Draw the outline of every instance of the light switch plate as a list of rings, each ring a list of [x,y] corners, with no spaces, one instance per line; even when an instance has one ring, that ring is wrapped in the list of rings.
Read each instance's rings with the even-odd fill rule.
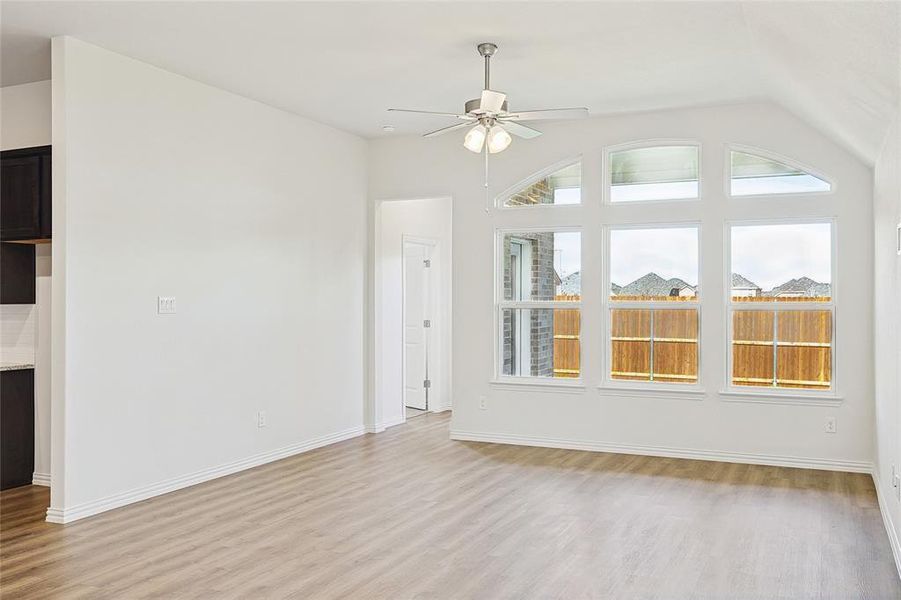
[[[158,314],[176,314],[176,298],[172,297],[158,296]]]

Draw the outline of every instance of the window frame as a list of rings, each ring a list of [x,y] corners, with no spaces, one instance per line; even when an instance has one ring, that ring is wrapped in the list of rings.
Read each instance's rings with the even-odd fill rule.
[[[707,295],[697,296],[692,300],[680,301],[677,306],[669,306],[663,301],[624,301],[620,302],[611,300],[611,265],[612,261],[611,246],[611,232],[615,230],[676,229],[694,228],[697,232],[698,274],[697,289],[704,290],[703,277],[702,224],[700,220],[653,222],[637,222],[625,224],[606,224],[602,226],[602,283],[601,306],[604,324],[602,345],[603,367],[601,389],[677,395],[681,392],[686,398],[703,396],[703,353],[702,349],[703,329],[703,305]],[[697,314],[698,328],[697,336],[698,354],[697,379],[692,383],[684,383],[614,379],[611,374],[612,370],[613,343],[612,334],[612,309],[648,309],[695,310]],[[667,202],[680,202],[676,200]]]
[[[583,164],[583,154],[571,156],[544,168],[523,179],[521,179],[495,196],[494,201],[494,208],[504,211],[563,209],[570,209],[584,206],[585,202],[584,193],[584,176],[580,176],[580,202],[568,204],[542,204],[506,206],[505,202],[512,196],[531,186],[541,180],[565,168],[579,164],[581,173],[585,175],[581,168]]]
[[[704,196],[703,167],[703,147],[700,141],[696,139],[664,138],[648,139],[631,141],[615,145],[605,146],[602,153],[602,206],[609,207],[670,203],[698,202],[702,200]],[[612,166],[610,155],[616,152],[641,149],[647,149],[668,146],[692,146],[697,149],[698,169],[698,193],[696,197],[690,198],[675,198],[640,200],[621,202],[612,202],[611,197],[612,180],[610,171]]]
[[[724,358],[725,366],[723,395],[741,396],[762,401],[770,397],[776,401],[793,399],[802,404],[815,404],[819,400],[840,400],[836,367],[837,349],[837,321],[836,317],[838,302],[837,253],[837,216],[825,217],[801,217],[757,219],[726,219],[724,223],[724,325],[725,339]],[[731,295],[732,249],[732,228],[736,226],[802,225],[809,224],[829,224],[831,236],[830,265],[831,280],[830,285],[831,293],[830,302],[795,302],[749,303],[736,302]],[[733,384],[733,313],[737,310],[741,311],[750,310],[768,312],[788,310],[827,310],[831,312],[830,368],[831,379],[829,388],[820,389],[806,388],[782,388],[775,386],[742,386]]]
[[[549,225],[545,226],[499,226],[494,229],[494,266],[493,270],[494,308],[493,314],[494,362],[492,385],[532,386],[536,388],[547,387],[584,388],[584,364],[582,316],[583,301],[570,301],[505,300],[504,295],[504,237],[510,234],[533,233],[559,233],[574,232],[580,234],[580,263],[584,252],[584,243],[583,226],[561,226]],[[579,355],[579,377],[568,378],[504,375],[503,370],[503,312],[507,309],[576,309],[580,312]]]
[[[837,182],[832,178],[827,176],[820,170],[789,157],[767,150],[753,146],[734,143],[726,143],[724,155],[724,170],[723,181],[725,198],[741,201],[747,199],[757,200],[764,199],[782,199],[805,198],[835,194],[837,189]],[[831,189],[819,191],[778,193],[774,192],[757,194],[732,195],[732,166],[731,155],[733,151],[753,155],[785,164],[803,171],[829,184]]]

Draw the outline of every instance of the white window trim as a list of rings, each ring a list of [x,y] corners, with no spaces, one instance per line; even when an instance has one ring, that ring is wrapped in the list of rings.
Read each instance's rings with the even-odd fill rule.
[[[837,217],[803,217],[760,219],[727,219],[724,224],[724,299],[725,305],[724,316],[725,348],[723,353],[725,362],[724,387],[719,393],[722,400],[736,402],[794,404],[815,406],[832,405],[841,402],[843,398],[840,394],[836,366],[836,360],[838,352],[836,315],[839,296],[837,270],[837,250],[838,244]],[[831,302],[742,303],[733,301],[731,290],[732,257],[731,252],[731,231],[734,226],[810,224],[827,223],[831,225]],[[792,388],[737,386],[732,383],[732,356],[733,322],[732,315],[735,310],[757,310],[764,311],[787,310],[830,310],[832,314],[831,361],[831,384],[828,389],[818,390],[803,388]]]
[[[543,204],[508,206],[504,205],[507,199],[543,179],[565,168],[578,164],[582,164],[582,154],[564,159],[551,165],[519,181],[501,192],[494,198],[494,208],[504,211],[563,209],[581,208],[584,204],[584,177],[580,177],[580,202],[571,204]]]
[[[757,200],[766,199],[790,199],[834,195],[838,186],[836,181],[819,170],[794,159],[762,148],[746,145],[731,143],[725,143],[723,181],[725,198],[740,201],[747,199]],[[823,191],[733,195],[731,186],[732,176],[731,155],[732,151],[750,154],[786,164],[824,181],[830,185],[830,189]]]
[[[627,385],[633,382],[617,382],[619,385],[602,385],[596,386],[601,397],[619,399],[633,399],[637,397],[642,397],[652,399],[688,401],[703,401],[708,393],[702,388],[696,388],[692,386],[682,385],[678,388],[669,387],[676,384],[661,384],[661,389],[650,389],[645,386]],[[693,389],[681,389],[689,386]]]
[[[489,384],[492,388],[503,390],[521,392],[526,391],[531,392],[535,391],[540,392],[545,391],[557,393],[561,392],[572,393],[584,393],[586,388],[581,379],[573,378],[562,378],[558,379],[534,377],[501,376],[490,381]]]
[[[702,235],[702,226],[699,220],[692,221],[653,223],[646,222],[625,224],[606,225],[602,226],[602,283],[601,306],[604,322],[602,351],[603,359],[602,383],[598,388],[602,395],[618,395],[611,392],[622,392],[626,394],[665,398],[693,399],[702,400],[707,394],[702,386],[703,366],[702,334],[703,324],[703,305],[706,296],[702,280],[703,266]],[[611,231],[618,230],[666,229],[669,228],[693,228],[697,230],[698,248],[698,277],[697,288],[703,292],[695,300],[669,304],[663,301],[630,301],[618,302],[610,300],[611,280]],[[612,359],[612,311],[616,308],[647,308],[685,310],[695,309],[698,314],[698,376],[694,383],[655,382],[617,380],[611,377]]]
[[[637,205],[644,205],[697,202],[704,198],[704,188],[702,162],[702,155],[703,151],[702,144],[697,140],[691,139],[661,138],[659,139],[649,139],[632,141],[604,147],[602,161],[602,205],[606,207],[611,206],[615,207]],[[693,146],[697,148],[698,164],[698,196],[693,198],[681,198],[642,200],[623,202],[612,202],[610,193],[611,183],[610,171],[611,165],[610,154],[616,152],[646,148],[664,147],[665,146]]]
[[[504,252],[503,243],[505,235],[521,233],[555,233],[576,232],[580,234],[580,260],[584,249],[584,239],[582,226],[528,226],[496,227],[495,232],[493,281],[494,291],[494,315],[493,320],[494,336],[494,377],[489,383],[493,386],[514,386],[507,389],[520,389],[524,387],[530,387],[538,391],[543,389],[550,391],[563,388],[584,390],[584,356],[580,349],[579,378],[559,378],[504,375],[502,366],[503,354],[503,340],[502,315],[504,309],[578,309],[582,313],[582,301],[513,301],[504,299],[503,262]],[[582,330],[580,325],[580,348],[582,343]]]

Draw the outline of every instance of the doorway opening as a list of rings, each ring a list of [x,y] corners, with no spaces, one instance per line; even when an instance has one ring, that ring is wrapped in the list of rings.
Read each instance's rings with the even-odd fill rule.
[[[374,391],[367,421],[368,431],[377,432],[415,417],[451,409],[451,374],[452,200],[446,198],[382,201],[376,205],[374,247],[373,381]]]

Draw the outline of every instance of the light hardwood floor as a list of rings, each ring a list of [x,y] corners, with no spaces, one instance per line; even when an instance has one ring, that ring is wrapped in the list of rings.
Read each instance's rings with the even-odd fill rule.
[[[361,437],[64,526],[43,523],[48,494],[45,488],[26,487],[1,493],[0,587],[3,598],[362,598],[447,598],[774,599],[778,598],[901,599],[901,590],[869,476],[864,475],[449,441],[447,415],[428,414],[380,434]]]

